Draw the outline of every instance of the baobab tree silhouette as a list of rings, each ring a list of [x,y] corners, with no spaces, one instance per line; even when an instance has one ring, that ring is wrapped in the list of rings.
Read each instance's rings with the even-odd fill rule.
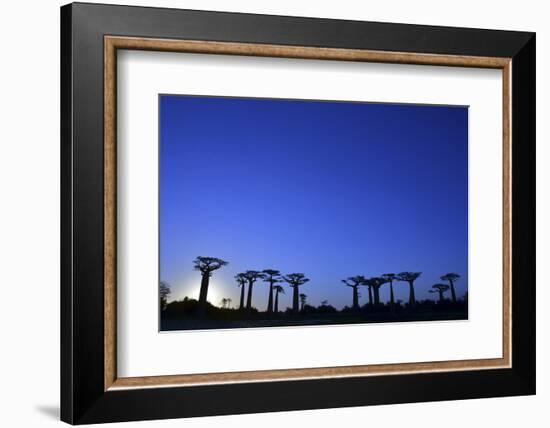
[[[246,308],[247,311],[250,311],[252,307],[252,296],[253,286],[255,282],[259,279],[263,279],[265,275],[258,271],[250,270],[248,270],[243,273],[243,275],[246,279],[248,283],[248,290]]]
[[[371,281],[365,278],[366,279],[360,284],[368,287],[368,293],[369,299],[368,303],[371,308],[372,308],[373,304],[373,300],[372,285]]]
[[[407,282],[409,285],[409,305],[411,308],[415,307],[416,303],[414,286],[414,282],[421,274],[421,272],[402,272],[398,274],[397,279],[399,281]]]
[[[352,288],[353,292],[353,303],[352,307],[354,311],[359,309],[359,298],[358,287],[364,284],[365,280],[365,276],[354,276],[346,278],[341,280],[345,285]]]
[[[186,296],[183,300],[167,302],[170,291],[169,284],[161,280],[159,284],[159,296],[161,317],[172,318],[174,313],[178,317],[194,317],[203,318],[207,315],[217,322],[221,320],[229,322],[244,321],[252,323],[274,319],[261,315],[255,316],[257,310],[252,307],[253,290],[256,282],[262,280],[269,284],[267,307],[264,314],[277,314],[277,322],[287,323],[291,322],[306,323],[305,318],[317,314],[322,314],[319,323],[332,321],[331,316],[340,312],[343,318],[350,311],[350,322],[357,322],[356,317],[370,323],[372,315],[381,316],[384,320],[385,304],[389,304],[392,314],[387,316],[387,320],[395,320],[396,312],[401,312],[401,300],[396,300],[393,287],[395,281],[407,282],[409,286],[408,308],[412,310],[410,314],[406,314],[405,319],[420,317],[426,318],[430,311],[434,311],[434,319],[440,317],[443,309],[451,315],[464,311],[462,302],[456,300],[454,285],[461,275],[455,273],[448,273],[440,277],[442,281],[448,281],[449,285],[442,283],[434,284],[428,291],[439,296],[438,303],[447,301],[445,293],[451,289],[453,302],[457,305],[443,305],[439,307],[415,301],[415,281],[421,276],[421,272],[386,273],[379,276],[368,278],[362,275],[350,276],[340,281],[346,286],[352,288],[352,307],[345,306],[341,311],[329,305],[327,300],[322,300],[319,306],[312,306],[307,300],[308,296],[300,291],[300,287],[311,280],[302,273],[292,273],[282,276],[280,271],[275,269],[264,269],[263,271],[249,270],[236,274],[234,278],[240,288],[240,298],[238,307],[240,314],[236,312],[237,304],[232,309],[232,300],[228,297],[221,298],[217,307],[210,305],[207,300],[210,279],[215,271],[230,263],[219,258],[198,256],[193,260],[194,270],[201,272],[201,284],[198,302]],[[282,282],[293,288],[292,307],[283,314],[279,313],[279,293],[286,294]],[[368,286],[368,303],[371,308],[363,313],[360,304],[360,286]],[[389,301],[381,302],[380,288],[389,282]],[[245,303],[245,286],[249,286]]]
[[[267,311],[269,313],[273,313],[273,291],[274,285],[283,281],[280,277],[280,273],[278,270],[270,269],[266,269],[261,272],[264,274],[264,280],[270,284],[269,291]]]
[[[300,301],[300,311],[302,312],[304,311],[305,303],[306,305],[307,295],[302,293],[299,295]]]
[[[239,273],[234,277],[237,282],[239,287],[241,288],[240,295],[240,299],[239,310],[243,310],[244,308],[245,287],[247,280],[244,275],[243,273]]]
[[[305,277],[304,273],[292,273],[282,277],[284,281],[288,283],[293,289],[293,312],[298,314],[299,310],[299,287],[309,281],[309,279]]]
[[[198,305],[199,315],[204,315],[206,312],[206,307],[208,290],[210,277],[211,277],[213,272],[228,264],[229,263],[219,258],[209,257],[205,257],[199,256],[193,261],[195,270],[200,271],[201,275],[201,285],[199,295],[199,307]]]
[[[439,301],[440,303],[444,301],[444,292],[445,292],[450,289],[449,285],[443,284],[435,284],[432,286],[432,290],[429,290],[430,293],[438,293],[439,295]]]
[[[381,286],[387,282],[386,280],[380,277],[373,277],[365,280],[366,283],[372,288],[374,296],[374,306],[377,306],[376,307],[380,305],[380,295],[379,291]],[[370,292],[370,287],[369,290]]]
[[[444,281],[448,281],[450,286],[452,299],[452,300],[455,304],[457,300],[454,286],[454,282],[458,280],[460,277],[460,275],[456,273],[448,273],[444,275],[439,278]]]
[[[284,288],[280,285],[275,285],[274,287],[275,295],[274,312],[277,313],[278,313],[279,292],[280,293],[285,294]]]
[[[390,305],[392,310],[396,309],[395,308],[394,292],[393,287],[393,282],[397,279],[397,275],[393,273],[386,273],[388,274],[383,274],[382,277],[390,286]]]

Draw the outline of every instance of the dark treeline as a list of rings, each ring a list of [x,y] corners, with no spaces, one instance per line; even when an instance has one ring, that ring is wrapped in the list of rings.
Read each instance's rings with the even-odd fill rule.
[[[456,297],[455,284],[461,276],[455,273],[448,273],[439,277],[444,283],[434,284],[429,291],[438,297],[433,300],[417,300],[415,294],[415,282],[421,276],[421,272],[386,273],[375,277],[366,277],[361,275],[351,276],[342,280],[342,285],[351,288],[350,305],[338,310],[325,300],[318,306],[308,305],[308,295],[302,292],[301,288],[311,280],[302,273],[283,274],[276,269],[247,270],[235,275],[236,286],[240,288],[238,304],[232,305],[232,298],[223,298],[218,306],[212,305],[207,299],[211,278],[216,270],[223,268],[229,262],[213,257],[197,257],[193,262],[195,270],[201,273],[201,283],[198,300],[188,297],[180,301],[167,302],[170,291],[169,285],[162,281],[160,285],[160,305],[163,318],[172,319],[192,318],[226,320],[265,320],[289,317],[327,317],[335,320],[339,318],[359,317],[358,322],[366,316],[369,320],[402,319],[445,319],[444,313],[465,314],[467,310],[467,294],[460,299]],[[408,288],[408,301],[404,302],[395,299],[394,286],[398,283],[404,283]],[[267,292],[267,305],[264,310],[253,307],[254,296],[260,292]],[[280,310],[281,295],[287,294],[285,290],[291,293],[291,307]],[[382,302],[379,293],[384,286],[389,290],[389,300]],[[259,281],[267,284],[267,290],[254,290]],[[361,304],[362,290],[366,291],[366,303]],[[430,313],[441,314],[431,318]],[[464,318],[462,314],[455,318]],[[450,297],[445,293],[450,292]]]

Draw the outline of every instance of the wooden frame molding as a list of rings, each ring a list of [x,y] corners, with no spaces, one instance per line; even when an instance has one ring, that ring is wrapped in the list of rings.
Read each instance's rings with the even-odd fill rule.
[[[512,107],[512,62],[510,58],[429,54],[293,46],[241,43],[105,36],[104,41],[104,390],[114,389],[143,388],[174,386],[188,386],[209,384],[291,380],[319,378],[357,377],[362,376],[489,369],[510,368],[512,360],[512,314],[511,310],[512,258],[512,170],[511,159],[512,143],[511,139]],[[413,363],[257,371],[121,378],[117,378],[116,355],[117,331],[116,310],[116,190],[117,186],[116,155],[116,111],[117,49],[160,51],[188,53],[216,54],[371,62],[487,68],[501,69],[503,85],[503,290],[503,341],[502,358]]]

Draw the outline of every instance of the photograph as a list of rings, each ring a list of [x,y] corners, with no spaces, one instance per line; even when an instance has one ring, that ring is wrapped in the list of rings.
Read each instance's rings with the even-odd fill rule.
[[[23,398],[10,407],[8,426],[115,423],[178,424],[177,418],[201,421],[256,426],[306,425],[326,427],[348,420],[387,424],[389,405],[392,419],[411,428],[448,421],[451,413],[456,426],[470,425],[480,413],[495,415],[503,428],[520,425],[525,414],[541,415],[540,377],[547,381],[548,373],[537,369],[537,324],[537,247],[548,240],[537,231],[537,192],[537,96],[539,92],[537,50],[547,35],[541,17],[523,4],[500,11],[473,3],[446,13],[430,4],[398,7],[386,3],[298,7],[249,5],[163,4],[74,3],[40,7],[6,23],[19,40],[6,44],[11,61],[8,91],[14,93],[13,111],[22,111],[21,120],[7,120],[9,148],[21,152],[22,163],[8,153],[7,189],[17,195],[13,211],[18,221],[4,221],[14,236],[8,255],[23,255],[8,284],[36,285],[26,318],[14,297],[4,313],[15,346],[11,356],[26,363],[25,356],[56,346],[35,364],[8,364],[8,389],[20,391]],[[53,46],[31,51],[36,34]],[[23,340],[20,333],[37,330],[36,340]],[[20,375],[41,380],[27,388]],[[21,88],[28,88],[33,97],[21,97]],[[28,78],[42,64],[40,78]],[[47,285],[59,282],[59,291],[53,293]],[[18,31],[22,24],[40,31]],[[29,121],[29,106],[39,112]]]
[[[319,100],[274,99],[160,94],[159,99],[159,305],[160,331],[300,326],[390,322],[468,320],[468,106],[375,103]]]

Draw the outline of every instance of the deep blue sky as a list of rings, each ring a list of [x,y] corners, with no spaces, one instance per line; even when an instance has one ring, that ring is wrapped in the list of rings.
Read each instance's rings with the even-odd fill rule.
[[[386,272],[422,271],[416,287],[418,299],[435,298],[426,291],[446,272],[458,272],[462,277],[456,286],[459,297],[467,290],[467,261],[468,111],[466,107],[433,106],[161,95],[160,100],[160,278],[171,285],[173,301],[188,296],[197,298],[201,275],[193,269],[192,260],[198,255],[219,257],[229,261],[229,265],[213,274],[208,299],[217,306],[222,297],[232,298],[234,305],[238,304],[239,291],[233,278],[236,273],[246,270],[278,269],[284,273],[303,272],[311,279],[301,290],[314,306],[325,300],[339,308],[351,304],[351,289],[341,284],[341,279],[354,275],[377,276]],[[267,303],[267,283],[257,282],[252,305],[264,310]],[[397,299],[408,300],[408,285],[401,282],[394,284]],[[280,302],[281,309],[291,305],[291,289]],[[381,288],[381,299],[388,299],[388,285]],[[367,289],[362,287],[361,305],[367,302]]]

